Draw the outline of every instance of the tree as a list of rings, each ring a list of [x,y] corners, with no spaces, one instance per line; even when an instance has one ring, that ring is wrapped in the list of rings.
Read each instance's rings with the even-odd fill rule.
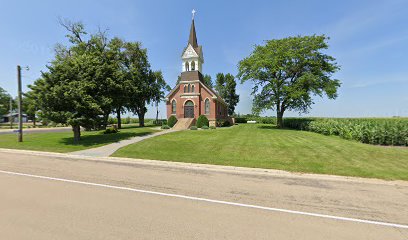
[[[215,88],[220,95],[225,101],[228,105],[228,113],[229,115],[233,115],[236,106],[239,101],[239,96],[236,92],[236,83],[235,78],[232,74],[228,73],[224,75],[223,73],[218,73],[216,76],[216,84]]]
[[[153,101],[156,107],[156,124],[158,121],[159,112],[158,107],[160,102],[164,99],[165,95],[165,91],[169,91],[171,90],[170,86],[166,83],[164,79],[161,71],[157,71],[155,72],[154,73],[155,77],[154,75],[153,93],[152,91],[153,94],[152,99],[153,97]]]
[[[224,99],[228,105],[228,113],[229,115],[233,115],[235,110],[235,108],[239,101],[239,96],[240,95],[236,94],[236,82],[234,76],[228,73],[228,74],[225,75],[225,83],[226,81],[225,88],[225,96],[223,96]]]
[[[204,83],[207,87],[213,88],[213,84],[211,76],[207,74],[206,73],[203,77]]]
[[[131,83],[128,89],[131,97],[127,105],[128,109],[138,115],[139,119],[139,126],[144,126],[144,117],[147,111],[146,104],[150,104],[153,100],[157,102],[164,97],[164,91],[170,87],[166,84],[160,71],[152,71],[147,55],[147,50],[141,47],[141,43],[137,42],[129,42],[124,45],[123,63],[126,68],[125,78],[129,80]]]
[[[47,66],[48,72],[43,72],[41,78],[36,81],[31,89],[37,93],[39,107],[43,116],[55,122],[71,125],[74,133],[74,142],[77,143],[80,139],[80,126],[91,129],[107,121],[110,112],[112,112],[112,100],[109,94],[115,68],[107,54],[106,50],[108,45],[107,40],[104,34],[99,32],[88,37],[81,23],[71,23],[67,22],[62,25],[70,32],[67,36],[72,46],[66,47],[58,44],[55,50],[55,59]]]
[[[22,106],[23,110],[27,115],[27,117],[33,121],[33,126],[36,127],[36,115],[39,110],[37,102],[38,100],[37,96],[35,91],[31,90],[26,93],[23,94]],[[30,89],[30,84],[29,87]]]
[[[335,99],[337,96],[337,90],[341,85],[340,81],[332,78],[333,74],[340,69],[333,57],[324,53],[323,50],[328,49],[327,38],[324,34],[320,36],[314,35],[312,36],[300,36],[266,41],[265,45],[256,45],[251,55],[240,61],[238,65],[239,71],[238,76],[242,83],[251,80],[254,84],[252,95],[254,95],[253,108],[254,112],[259,112],[270,109],[275,110],[277,115],[277,127],[283,128],[283,115],[286,110],[291,110],[301,112],[307,112],[313,103],[312,95],[316,95],[322,97],[324,93],[330,99]]]
[[[0,87],[0,116],[4,115],[8,113],[9,113],[10,109],[9,108],[11,96],[4,89]]]

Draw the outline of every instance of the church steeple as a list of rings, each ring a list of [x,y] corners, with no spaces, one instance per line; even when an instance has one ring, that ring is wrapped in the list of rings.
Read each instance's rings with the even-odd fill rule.
[[[196,33],[194,21],[194,19],[193,17],[191,26],[190,30],[190,34],[188,43],[192,45],[193,48],[197,48],[198,47]]]
[[[197,71],[201,73],[202,71],[202,65],[204,61],[202,50],[202,46],[198,45],[195,26],[194,17],[196,11],[194,9],[192,12],[192,21],[190,31],[189,38],[187,46],[184,50],[182,56],[182,72],[186,72]]]

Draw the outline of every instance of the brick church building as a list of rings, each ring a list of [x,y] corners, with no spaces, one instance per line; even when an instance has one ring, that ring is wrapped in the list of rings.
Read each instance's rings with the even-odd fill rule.
[[[194,21],[194,10],[193,15],[188,43],[182,54],[182,66],[181,79],[168,95],[166,98],[167,116],[168,118],[173,115],[179,120],[190,120],[192,125],[200,115],[204,115],[208,118],[210,126],[215,126],[218,119],[219,120],[229,120],[226,102],[220,97],[216,91],[205,84],[203,79],[202,68],[204,62],[202,46],[198,46]]]

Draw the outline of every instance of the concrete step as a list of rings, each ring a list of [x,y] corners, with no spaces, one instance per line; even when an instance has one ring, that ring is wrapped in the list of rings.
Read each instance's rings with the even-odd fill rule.
[[[193,118],[181,118],[179,119],[178,119],[177,123],[174,125],[172,129],[175,130],[181,130],[188,129],[195,123],[195,119]]]

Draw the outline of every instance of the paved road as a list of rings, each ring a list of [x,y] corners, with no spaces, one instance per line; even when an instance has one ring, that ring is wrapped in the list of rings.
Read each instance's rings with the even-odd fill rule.
[[[54,128],[24,128],[23,131],[24,134],[35,133],[39,133],[56,132],[68,132],[72,131],[72,128],[70,127],[56,127]],[[16,131],[19,129],[0,129],[0,135],[5,134],[16,134],[18,133],[14,131]]]
[[[74,159],[0,152],[0,233],[2,239],[269,239],[408,239],[408,229],[305,215],[299,213],[316,213],[400,224],[404,226],[408,225],[408,184],[404,182],[395,182],[347,180],[328,177],[314,177],[298,175],[267,173],[248,170],[233,171],[228,169],[199,167],[168,163],[156,164],[123,161],[119,162]],[[234,203],[243,203],[266,208],[252,208],[247,205],[238,206]],[[297,212],[282,212],[278,209],[293,210]],[[216,202],[211,200],[221,200],[225,202]],[[15,175],[21,173],[29,175]]]

